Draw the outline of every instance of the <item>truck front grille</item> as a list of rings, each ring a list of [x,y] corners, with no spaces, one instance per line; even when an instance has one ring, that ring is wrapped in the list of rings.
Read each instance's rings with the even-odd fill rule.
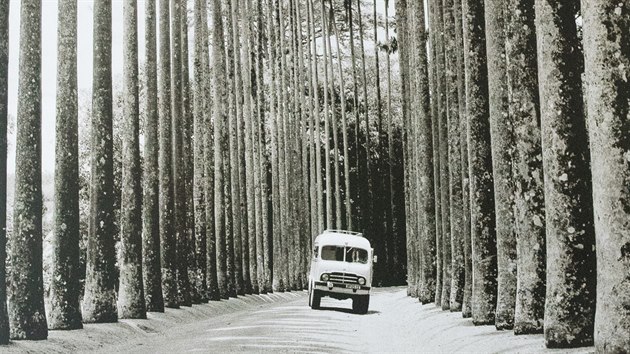
[[[350,273],[332,272],[329,277],[329,281],[334,283],[349,284],[358,284],[358,279],[359,277],[355,274]]]

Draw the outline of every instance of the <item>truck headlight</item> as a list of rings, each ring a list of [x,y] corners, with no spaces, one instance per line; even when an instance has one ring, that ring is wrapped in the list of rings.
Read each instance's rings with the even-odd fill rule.
[[[363,277],[359,277],[358,279],[358,283],[361,285],[365,285],[366,283],[366,279]]]
[[[329,279],[329,274],[325,273],[323,273],[320,278],[321,280],[322,281],[327,282]]]

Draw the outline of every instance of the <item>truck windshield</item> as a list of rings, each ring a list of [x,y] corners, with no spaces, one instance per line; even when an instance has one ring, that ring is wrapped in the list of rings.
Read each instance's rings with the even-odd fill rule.
[[[321,252],[321,259],[326,260],[346,262],[353,263],[359,263],[366,264],[368,260],[368,251],[360,248],[340,246],[323,246]]]

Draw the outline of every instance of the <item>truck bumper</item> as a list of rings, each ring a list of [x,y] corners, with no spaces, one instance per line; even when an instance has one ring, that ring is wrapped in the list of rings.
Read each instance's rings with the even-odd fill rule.
[[[347,288],[345,284],[341,284],[329,282],[316,281],[314,284],[314,289],[321,291],[325,293],[334,293],[352,295],[369,295],[370,290],[371,288],[366,286],[362,286],[358,289]]]

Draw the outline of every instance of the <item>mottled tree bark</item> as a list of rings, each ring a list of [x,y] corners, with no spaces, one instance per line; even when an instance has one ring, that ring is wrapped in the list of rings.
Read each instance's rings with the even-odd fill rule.
[[[228,298],[226,259],[226,229],[225,224],[226,212],[224,202],[224,175],[223,164],[224,154],[228,147],[225,126],[227,115],[225,104],[227,100],[226,83],[226,69],[224,37],[221,0],[212,0],[211,10],[213,22],[212,42],[213,46],[213,87],[214,143],[214,211],[215,239],[217,286],[219,298]]]
[[[246,172],[246,182],[245,186],[246,194],[246,199],[249,203],[247,210],[247,235],[248,253],[247,262],[250,281],[250,286],[254,293],[260,293],[260,286],[258,275],[257,248],[256,237],[258,234],[256,226],[256,219],[255,196],[258,179],[256,179],[254,157],[254,141],[253,131],[255,127],[252,105],[251,87],[250,52],[249,42],[251,38],[251,28],[248,20],[243,22],[243,46],[241,56],[245,68],[245,72],[243,76],[244,107],[244,113],[245,163],[244,168]],[[241,0],[241,7],[243,10],[247,9],[243,0]],[[249,16],[249,12],[246,11],[244,15]]]
[[[338,73],[340,81],[339,86],[341,105],[341,120],[343,147],[343,158],[344,194],[344,208],[345,226],[341,219],[337,223],[340,227],[351,231],[352,219],[352,214],[350,202],[351,197],[350,188],[350,167],[348,137],[347,131],[348,129],[346,108],[345,82],[343,74],[343,53],[341,52],[340,39],[341,38],[335,20],[332,24],[335,36],[337,38],[336,45],[337,53]],[[341,204],[341,199],[336,203]],[[333,14],[335,10],[331,10]],[[334,21],[334,14],[332,17]],[[301,18],[299,20],[301,24]]]
[[[444,32],[447,106],[447,112],[448,173],[449,183],[448,187],[449,195],[450,237],[450,250],[451,258],[446,260],[451,266],[451,277],[449,307],[450,311],[461,311],[465,278],[464,257],[463,248],[464,244],[463,227],[464,218],[463,213],[462,176],[461,154],[460,117],[457,70],[458,71],[456,47],[457,43],[454,12],[453,10],[454,0],[443,0]]]
[[[250,207],[254,208],[254,199],[246,199],[245,190],[245,160],[243,148],[243,127],[244,103],[243,80],[241,57],[238,1],[230,7],[229,21],[231,29],[228,33],[228,41],[231,45],[233,77],[232,82],[234,99],[230,101],[234,104],[233,111],[229,120],[231,173],[230,172],[231,187],[233,232],[232,233],[232,240],[227,244],[231,245],[232,251],[227,254],[233,257],[227,265],[232,267],[230,276],[234,289],[231,295],[244,294],[242,284],[243,280],[242,273],[242,238],[246,231],[248,222],[246,211],[241,205],[251,203]]]
[[[517,233],[517,287],[514,328],[515,334],[540,333],[543,329],[543,322],[545,298],[545,220],[542,159],[538,88],[534,0],[510,0],[506,29],[506,48],[509,106],[509,120],[513,123],[515,144],[513,170],[516,229]]]
[[[46,339],[48,334],[44,303],[42,261],[42,200],[41,175],[41,2],[37,0],[22,1],[21,10],[18,98],[17,133],[16,141],[14,223],[10,246],[10,252],[12,260],[9,286],[8,307],[11,339]]]
[[[431,124],[433,148],[435,208],[436,262],[436,288],[434,300],[436,306],[441,306],[441,299],[443,284],[443,269],[442,212],[441,185],[442,185],[440,172],[441,164],[440,155],[439,120],[440,98],[441,92],[439,84],[442,74],[438,69],[438,49],[439,31],[436,1],[433,0],[428,2],[430,14],[429,18],[430,22],[430,38],[431,42],[430,47],[432,59],[430,63],[433,78],[432,81],[433,91],[432,100]]]
[[[437,81],[438,93],[438,116],[437,121],[438,125],[440,168],[440,185],[442,235],[441,239],[442,255],[442,288],[441,301],[440,305],[443,310],[448,310],[450,305],[451,275],[452,267],[450,219],[450,177],[448,121],[448,87],[446,71],[446,56],[445,39],[447,38],[444,27],[444,6],[442,0],[435,0],[436,26],[436,60],[437,64],[436,68],[438,75]]]
[[[88,238],[85,289],[83,304],[83,322],[90,323],[116,322],[118,317],[116,305],[116,261],[114,237],[115,228],[114,211],[114,185],[113,162],[112,125],[111,29],[111,1],[96,1],[94,5],[94,40],[93,44],[94,60],[94,67],[91,133],[91,154],[90,225]]]
[[[418,206],[419,224],[417,237],[420,244],[421,258],[421,269],[417,270],[416,275],[420,270],[422,282],[418,294],[419,300],[423,303],[428,303],[434,300],[436,281],[435,282],[436,273],[435,256],[436,248],[435,201],[432,128],[431,124],[430,103],[427,61],[425,22],[424,6],[420,3],[406,4],[410,9],[414,20],[413,25],[414,30],[410,34],[415,40],[414,46],[417,54],[416,78],[418,91],[417,118],[419,123],[417,127],[417,155],[418,168],[416,180],[419,200]]]
[[[139,136],[139,107],[138,58],[137,13],[137,0],[130,0],[125,2],[123,7],[124,27],[124,40],[123,55],[124,59],[123,108],[124,117],[122,135],[122,178],[121,219],[120,226],[121,248],[118,305],[119,318],[146,318],[146,311],[142,275],[142,218],[141,200],[142,196]]]
[[[494,68],[486,59],[486,42],[489,51],[495,43],[490,41],[495,33],[488,33],[488,43],[486,39],[486,32],[489,28],[484,28],[484,23],[489,23],[484,15],[484,5],[476,1],[464,0],[462,4],[463,19],[463,38],[465,71],[467,132],[468,140],[468,152],[470,183],[471,252],[472,274],[471,315],[474,325],[484,325],[494,323],[497,290],[496,279],[497,272],[496,253],[495,214],[491,136],[490,100],[497,96],[489,96],[489,71]],[[490,2],[486,1],[486,14],[490,9]]]
[[[581,73],[584,65],[574,16],[579,10],[579,1],[557,1],[536,0],[536,23],[539,66],[538,65],[544,174],[547,248],[547,281],[544,326],[545,339],[547,347],[573,347],[593,344],[593,330],[595,311],[596,271],[595,239],[593,225],[590,159],[583,106]]]
[[[50,310],[48,314],[48,329],[79,329],[83,327],[79,301],[80,293],[79,275],[80,271],[79,264],[80,250],[79,209],[78,124],[77,65],[77,0],[67,0],[59,2],[58,37],[56,130],[55,163],[55,190],[53,256],[53,269],[50,287]]]
[[[365,135],[364,149],[365,153],[365,169],[361,169],[365,175],[361,177],[365,184],[362,191],[362,195],[364,202],[362,209],[362,221],[360,227],[366,237],[371,240],[373,236],[374,208],[373,178],[372,174],[371,151],[370,147],[371,143],[370,138],[371,126],[369,114],[369,104],[367,90],[367,79],[365,45],[364,39],[363,20],[361,12],[361,1],[357,0],[357,11],[359,27],[359,40],[361,56],[361,74],[363,83],[362,87],[363,107],[362,106],[364,117],[366,130]],[[378,274],[379,268],[378,266],[374,269],[376,282],[379,278]],[[361,109],[359,103],[355,109]]]
[[[453,12],[455,32],[455,45],[454,49],[456,57],[457,71],[457,79],[459,110],[459,133],[460,149],[461,171],[462,195],[462,235],[461,240],[464,278],[463,282],[462,305],[462,316],[465,318],[471,317],[472,273],[470,219],[469,169],[468,154],[468,141],[466,103],[465,70],[463,40],[463,25],[464,21],[462,9],[462,1],[455,0],[453,4]]]
[[[261,293],[272,293],[272,267],[270,217],[271,210],[269,202],[270,173],[270,155],[266,150],[268,120],[265,109],[266,102],[264,94],[264,53],[267,45],[264,28],[264,14],[262,2],[258,1],[254,12],[253,6],[250,12],[250,17],[256,11],[257,30],[256,37],[256,60],[255,64],[257,120],[255,128],[258,129],[258,145],[257,150],[259,158],[258,164],[260,167],[257,175],[260,180],[255,191],[257,197],[256,206],[257,213],[256,229],[260,231],[255,235],[256,249],[256,260],[258,264],[258,272],[263,275],[265,279],[258,279],[262,287]]]
[[[190,295],[192,304],[201,304],[200,294],[197,292],[196,283],[197,265],[195,259],[195,223],[194,216],[193,187],[194,172],[193,169],[194,161],[193,142],[194,126],[193,109],[191,101],[191,87],[189,60],[188,31],[189,27],[188,18],[187,0],[182,3],[183,9],[181,12],[181,37],[182,43],[181,47],[182,95],[183,153],[183,160],[186,211],[185,216],[185,234],[187,245],[186,249],[187,259],[187,271]]]
[[[204,148],[205,162],[205,180],[204,184],[206,203],[206,247],[205,251],[206,273],[206,285],[208,293],[208,299],[216,301],[220,299],[218,289],[216,252],[215,196],[215,155],[214,125],[213,116],[218,108],[217,104],[213,102],[214,95],[215,71],[210,69],[210,62],[220,64],[222,60],[219,52],[212,51],[212,59],[206,55],[203,56],[203,69],[207,78],[203,83],[204,95],[206,99],[203,106],[204,112],[204,126],[205,144]],[[209,48],[209,44],[210,30],[206,35],[202,37],[204,50]],[[215,7],[216,3],[214,1],[210,3],[210,8],[213,13],[221,10]],[[203,29],[207,29],[207,16],[202,17]],[[215,27],[212,32],[212,36],[216,36]],[[213,21],[216,18],[212,15]]]
[[[183,306],[191,306],[192,302],[188,274],[188,258],[189,258],[186,220],[187,212],[185,173],[184,136],[185,123],[183,105],[182,51],[182,0],[171,0],[171,28],[172,32],[171,41],[171,119],[172,141],[172,159],[174,202],[174,232],[176,241],[177,269],[176,274],[178,289],[178,303]]]
[[[496,217],[496,247],[497,289],[496,310],[488,308],[486,314],[488,324],[494,322],[497,329],[512,329],[514,321],[514,312],[516,292],[516,274],[517,270],[516,255],[516,239],[514,205],[514,182],[512,178],[512,163],[514,151],[514,133],[508,110],[507,76],[505,52],[505,2],[496,0],[485,0],[485,24],[488,62],[487,63],[489,98],[489,109],[492,155],[492,168],[494,180],[494,198]],[[489,318],[495,311],[494,320]],[[469,147],[472,153],[474,147]]]
[[[209,206],[207,202],[205,190],[205,182],[208,177],[205,168],[207,161],[206,151],[207,115],[211,114],[207,110],[207,101],[205,86],[209,78],[207,74],[208,47],[206,46],[208,33],[207,24],[207,15],[206,0],[195,0],[194,6],[194,60],[193,64],[194,78],[193,84],[194,98],[193,106],[194,128],[193,134],[194,138],[193,150],[194,160],[193,168],[194,172],[193,179],[193,195],[195,230],[195,256],[197,272],[195,278],[195,287],[201,302],[207,302],[208,297],[206,276],[207,272],[206,253],[207,243],[206,230],[207,226],[206,211]]]
[[[179,308],[177,294],[177,262],[176,243],[174,223],[174,200],[172,160],[172,139],[171,110],[171,83],[170,10],[169,1],[159,1],[159,46],[158,97],[159,119],[159,215],[160,250],[163,298],[165,307],[174,308]]]
[[[145,38],[146,62],[146,112],[144,132],[144,169],[143,204],[143,243],[142,254],[143,260],[142,264],[145,302],[146,310],[153,312],[164,312],[164,301],[162,291],[162,280],[160,256],[160,234],[159,173],[158,156],[159,152],[158,121],[159,117],[158,110],[156,31],[156,11],[155,0],[147,0],[145,12],[146,22]]]
[[[9,49],[9,0],[0,0],[0,344],[7,344],[9,341],[9,322],[7,309],[6,263],[6,207],[7,145],[8,97],[8,71]]]
[[[615,2],[597,1],[582,1],[582,12],[584,23],[584,41],[586,88],[591,157],[592,161],[594,213],[597,253],[597,291],[594,342],[596,351],[614,353],[630,352],[630,319],[628,311],[630,303],[630,227],[628,223],[630,208],[628,196],[630,176],[629,160],[630,140],[630,129],[628,125],[630,98],[630,86],[628,79],[630,64],[630,53],[627,39],[630,34],[629,0]]]

